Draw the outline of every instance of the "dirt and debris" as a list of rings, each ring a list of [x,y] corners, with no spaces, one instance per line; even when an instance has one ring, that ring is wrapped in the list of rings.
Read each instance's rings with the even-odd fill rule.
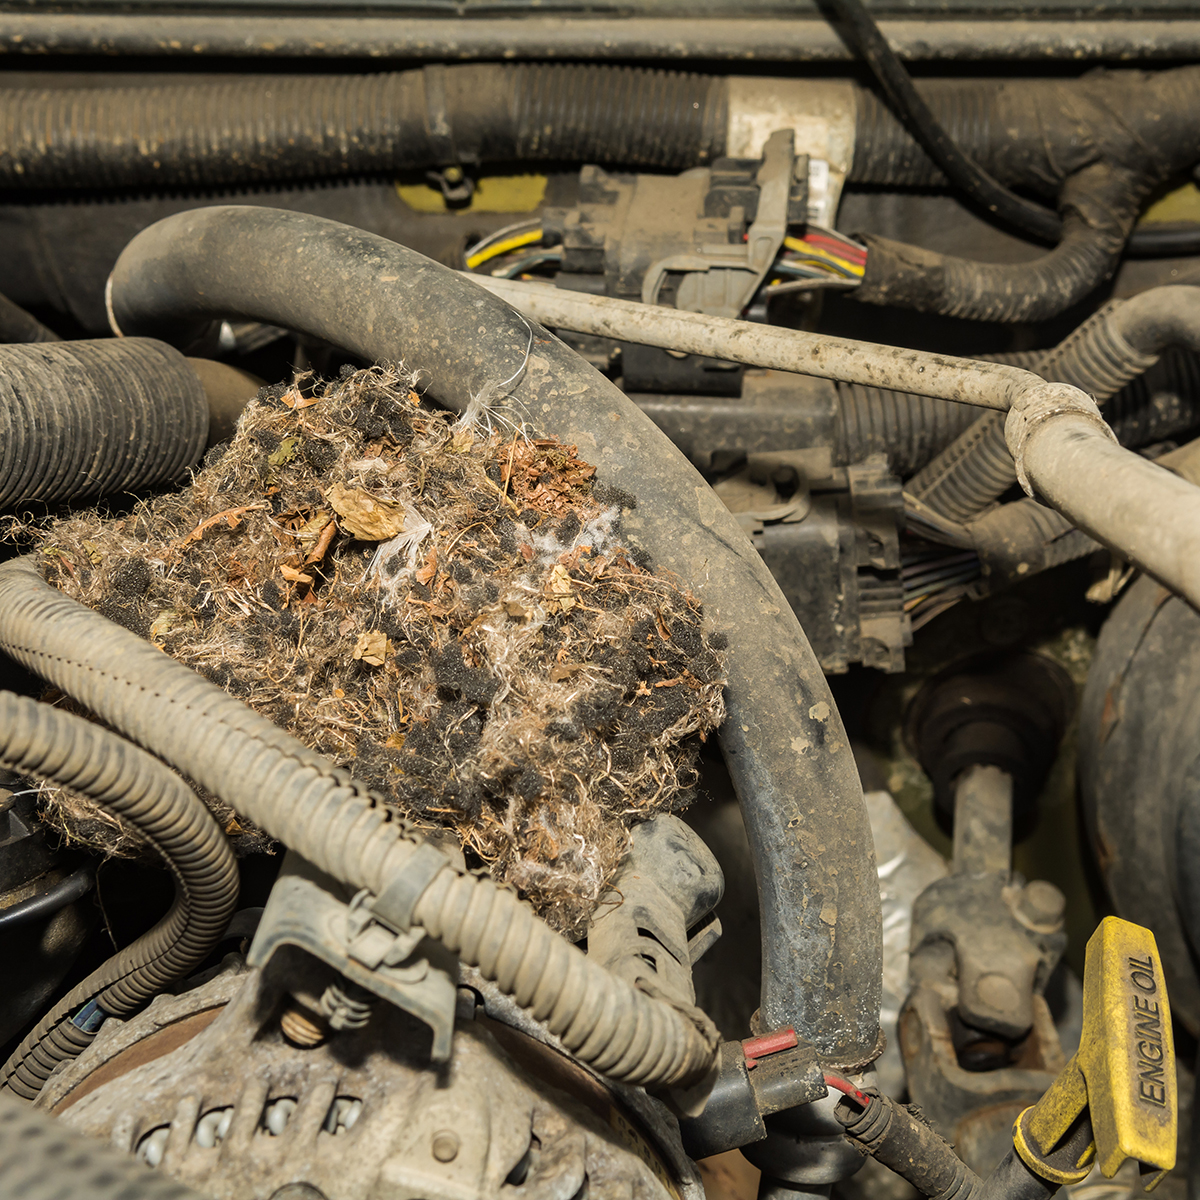
[[[630,824],[687,805],[694,789],[697,746],[723,719],[721,635],[707,631],[697,598],[620,541],[620,511],[634,499],[602,488],[574,447],[509,428],[487,433],[425,406],[402,370],[376,367],[324,383],[308,378],[265,390],[247,410],[231,443],[215,447],[186,491],[153,498],[116,520],[87,511],[54,524],[38,547],[48,580],[181,660],[357,774],[418,826],[454,829],[469,857],[521,891],[564,933],[578,929],[624,856]],[[58,795],[48,809],[64,831],[113,852],[127,845],[78,798]],[[263,836],[222,806],[218,815],[236,842],[259,847]]]

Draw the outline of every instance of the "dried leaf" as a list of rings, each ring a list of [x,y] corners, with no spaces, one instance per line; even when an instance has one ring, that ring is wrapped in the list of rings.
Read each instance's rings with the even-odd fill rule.
[[[280,565],[280,572],[285,580],[292,583],[313,584],[313,577],[301,571],[287,565]]]
[[[267,461],[270,466],[282,466],[293,459],[302,440],[300,437],[285,437],[268,457]]]
[[[551,571],[548,586],[549,592],[556,598],[570,596],[572,592],[572,582],[569,572],[566,567],[561,564],[556,564]]]
[[[420,584],[427,586],[435,575],[437,568],[437,551],[435,546],[429,553],[425,561],[424,565],[415,572],[415,578]]]
[[[470,426],[465,426],[455,431],[450,441],[450,450],[457,454],[465,454],[474,446],[475,438],[473,431]]]
[[[302,397],[298,390],[294,389],[283,395],[282,404],[294,410],[300,410],[318,404],[322,397],[316,394],[306,397]]]
[[[327,499],[339,517],[341,526],[353,537],[367,541],[381,541],[393,537],[404,530],[404,510],[402,506],[376,498],[362,488],[346,488],[336,484],[327,489]]]
[[[502,606],[506,614],[511,617],[522,620],[527,620],[532,611],[517,601],[506,601]]]
[[[166,609],[159,613],[151,625],[149,632],[152,641],[157,641],[182,625],[190,625],[190,620],[175,609]]]
[[[383,666],[391,649],[391,644],[386,634],[380,630],[373,630],[361,634],[357,640],[352,655],[353,659],[362,661],[371,666]]]

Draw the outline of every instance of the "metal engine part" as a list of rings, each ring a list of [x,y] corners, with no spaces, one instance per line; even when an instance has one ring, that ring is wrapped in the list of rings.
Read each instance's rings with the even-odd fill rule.
[[[56,1076],[39,1101],[73,1127],[115,1144],[217,1200],[254,1196],[453,1200],[495,1195],[518,1197],[633,1197],[637,1200],[703,1200],[693,1169],[669,1144],[670,1118],[630,1088],[634,1108],[561,1052],[488,1015],[488,1002],[470,987],[461,988],[452,1059],[442,1066],[428,1060],[429,1035],[415,1019],[389,1005],[377,1006],[368,1025],[306,1050],[289,1044],[279,1026],[288,991],[272,966],[261,972],[232,957],[212,979],[175,997],[164,996],[128,1022],[110,1021],[87,1053]]]

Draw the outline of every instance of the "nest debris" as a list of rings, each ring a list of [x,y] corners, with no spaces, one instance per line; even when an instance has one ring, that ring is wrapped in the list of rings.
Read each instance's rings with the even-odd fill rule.
[[[323,384],[308,377],[265,390],[245,412],[233,441],[212,451],[188,489],[143,501],[127,516],[106,519],[93,510],[63,519],[46,530],[39,548],[46,576],[60,589],[159,646],[354,772],[418,827],[452,829],[469,858],[519,890],[562,932],[577,931],[621,863],[631,824],[691,802],[698,745],[723,719],[721,635],[706,630],[697,598],[620,542],[620,510],[634,499],[599,486],[572,446],[511,431],[484,430],[422,404],[409,374],[376,366]],[[132,842],[78,797],[55,793],[47,814],[67,834],[111,852],[127,852]],[[206,797],[241,851],[262,847],[263,835],[213,798]]]

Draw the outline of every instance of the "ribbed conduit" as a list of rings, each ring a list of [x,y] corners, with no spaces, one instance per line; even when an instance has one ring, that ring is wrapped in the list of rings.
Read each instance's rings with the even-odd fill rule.
[[[133,1012],[201,961],[216,943],[232,915],[238,895],[238,872],[233,854],[217,822],[188,786],[156,759],[108,731],[54,707],[0,691],[0,765],[81,793],[128,823],[149,842],[175,876],[176,898],[161,922],[78,984],[43,1018],[12,1055],[0,1074],[0,1086],[26,1099],[34,1099],[55,1066],[85,1050],[104,1016],[123,1016]],[[99,1009],[96,1023],[72,1020],[90,1003]]]

